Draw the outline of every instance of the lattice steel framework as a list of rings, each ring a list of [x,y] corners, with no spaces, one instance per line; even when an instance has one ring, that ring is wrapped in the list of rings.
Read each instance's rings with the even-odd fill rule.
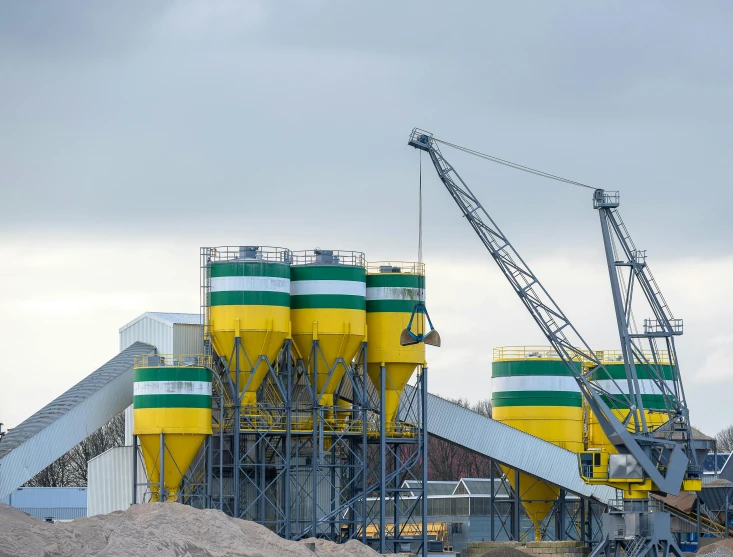
[[[214,381],[213,436],[206,442],[184,480],[182,500],[196,506],[218,508],[232,516],[257,521],[286,538],[324,537],[336,541],[359,539],[385,553],[401,551],[407,542],[420,553],[427,549],[427,503],[424,486],[410,489],[413,496],[405,509],[400,486],[404,480],[421,479],[427,475],[427,368],[418,367],[414,389],[404,392],[399,405],[399,420],[386,424],[385,391],[391,387],[387,373],[382,369],[379,386],[371,383],[366,368],[368,344],[364,342],[353,362],[338,358],[327,371],[328,377],[343,372],[343,378],[335,393],[333,407],[317,404],[323,393],[316,392],[315,372],[324,373],[325,360],[317,339],[313,341],[309,355],[298,355],[287,338],[274,361],[261,354],[247,354],[238,336],[231,355],[214,354],[209,327],[204,327],[203,354],[211,356]],[[203,247],[201,254],[201,293],[202,323],[209,323],[211,250]],[[251,377],[254,367],[265,364],[267,371],[257,393],[256,404],[244,405],[240,378]],[[384,512],[388,504],[403,509],[397,521],[388,522]],[[376,496],[380,502],[378,508],[369,505],[367,499]]]

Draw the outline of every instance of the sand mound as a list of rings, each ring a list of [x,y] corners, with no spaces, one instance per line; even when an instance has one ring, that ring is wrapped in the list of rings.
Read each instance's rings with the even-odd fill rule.
[[[6,505],[0,503],[0,557],[145,557],[152,555],[159,557],[284,557],[377,557],[378,553],[355,540],[341,545],[322,540],[306,540],[315,543],[315,554],[305,543],[284,540],[264,527],[252,522],[234,519],[217,510],[201,510],[175,503],[135,505],[126,511],[78,519],[65,523],[48,524]]]
[[[707,555],[710,557],[733,557],[733,539],[723,539],[719,541],[705,546],[698,551],[696,555]]]
[[[499,548],[491,549],[482,555],[481,557],[528,557],[528,554],[516,549],[509,547],[501,547]]]

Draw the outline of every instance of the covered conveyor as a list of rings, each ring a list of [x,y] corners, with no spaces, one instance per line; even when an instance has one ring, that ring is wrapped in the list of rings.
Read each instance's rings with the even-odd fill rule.
[[[136,355],[155,354],[155,347],[141,342],[136,342],[67,391],[11,430],[0,440],[0,499],[4,498],[105,424],[131,404],[133,389],[133,360]]]

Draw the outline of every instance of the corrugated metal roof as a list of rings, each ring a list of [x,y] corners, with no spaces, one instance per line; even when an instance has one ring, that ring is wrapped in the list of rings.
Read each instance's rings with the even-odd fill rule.
[[[122,411],[132,402],[133,360],[136,355],[155,353],[155,347],[139,342],[132,345],[9,432],[0,440],[0,498],[5,497]]]
[[[726,505],[726,498],[729,506],[733,503],[733,482],[723,479],[718,479],[704,485],[702,491],[698,494],[709,510],[718,512],[724,510]]]
[[[121,327],[118,332],[121,332],[130,327],[139,321],[145,318],[149,318],[172,327],[172,326],[177,324],[190,325],[202,325],[201,314],[183,313],[155,312],[146,312]]]
[[[465,486],[468,493],[472,495],[490,495],[490,491],[491,483],[489,479],[462,479],[461,481]]]
[[[576,454],[477,413],[434,395],[428,395],[428,430],[429,434],[460,445],[491,458],[502,464],[521,471],[576,494],[594,498],[605,503],[615,497],[615,490],[607,486],[589,486],[580,478]],[[408,393],[415,388],[408,385],[405,389]]]
[[[459,481],[442,481],[434,480],[432,481],[428,481],[428,495],[431,496],[452,495],[456,487],[459,483]],[[406,480],[401,487],[419,489],[423,483],[418,480]]]

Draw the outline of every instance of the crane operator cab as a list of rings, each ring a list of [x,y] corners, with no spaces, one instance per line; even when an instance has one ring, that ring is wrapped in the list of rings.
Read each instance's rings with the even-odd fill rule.
[[[587,484],[605,484],[623,490],[626,497],[645,497],[651,491],[657,491],[656,487],[646,475],[637,460],[629,454],[610,453],[600,449],[592,449],[578,453],[580,475]],[[699,475],[693,474],[689,469],[683,481],[682,490],[687,491],[700,491],[702,487],[702,481]]]
[[[608,467],[609,453],[598,449],[579,453],[579,457],[580,475],[586,483],[605,483],[608,479]]]

